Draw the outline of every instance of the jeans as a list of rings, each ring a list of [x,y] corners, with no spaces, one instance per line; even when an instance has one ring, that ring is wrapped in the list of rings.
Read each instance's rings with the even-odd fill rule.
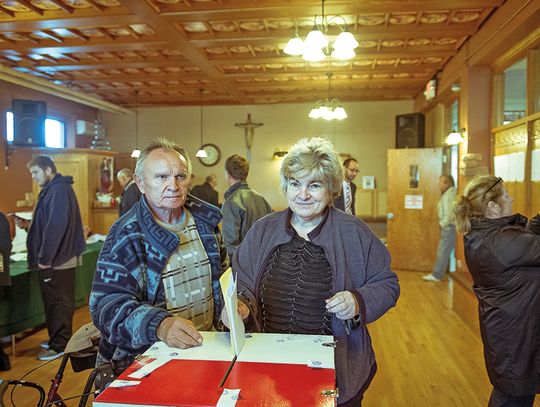
[[[432,272],[433,277],[439,279],[443,279],[449,264],[450,255],[452,251],[455,247],[456,237],[456,232],[455,225],[449,225],[441,229],[439,242],[437,251],[437,255],[435,263],[433,267]]]

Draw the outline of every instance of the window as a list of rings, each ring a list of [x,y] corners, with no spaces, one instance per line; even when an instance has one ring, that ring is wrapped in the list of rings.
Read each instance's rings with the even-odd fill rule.
[[[45,121],[45,143],[46,147],[53,148],[65,148],[65,125],[62,121],[52,118],[47,118]],[[6,114],[6,128],[7,142],[12,143],[14,139],[14,120],[13,113],[8,111]]]
[[[511,66],[504,71],[504,100],[503,125],[513,122],[526,116],[526,89],[527,67],[527,59],[522,59]]]

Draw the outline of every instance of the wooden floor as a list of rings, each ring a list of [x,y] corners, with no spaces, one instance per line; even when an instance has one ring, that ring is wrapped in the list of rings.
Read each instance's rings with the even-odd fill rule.
[[[402,293],[397,306],[369,327],[379,366],[377,374],[365,396],[364,407],[424,406],[435,407],[469,406],[486,406],[491,389],[485,370],[482,353],[482,346],[478,333],[473,331],[452,311],[450,302],[453,282],[435,283],[422,282],[420,273],[399,272]],[[39,350],[39,343],[46,338],[45,332],[41,331],[17,343],[17,356],[12,359],[13,369],[8,372],[0,372],[0,378],[19,378],[27,371],[40,365],[35,356]],[[68,365],[63,382],[60,387],[60,394],[64,397],[80,394],[89,371],[74,373]],[[48,387],[59,365],[59,359],[29,374],[26,379]],[[15,405],[24,407],[35,405],[37,398],[32,399],[33,393],[29,390],[19,387],[15,392]],[[77,327],[89,321],[88,310],[84,308],[76,311],[75,322]],[[4,398],[7,406],[11,406],[8,394]],[[535,407],[540,407],[540,397],[536,398]],[[75,401],[67,405],[78,405]]]

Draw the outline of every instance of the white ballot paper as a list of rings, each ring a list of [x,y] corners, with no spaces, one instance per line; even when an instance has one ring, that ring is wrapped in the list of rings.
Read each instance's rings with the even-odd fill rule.
[[[222,292],[224,299],[226,311],[230,322],[230,330],[231,350],[237,357],[244,346],[245,336],[245,328],[242,320],[238,313],[237,282],[232,272],[232,268],[228,268],[220,278],[220,283]]]

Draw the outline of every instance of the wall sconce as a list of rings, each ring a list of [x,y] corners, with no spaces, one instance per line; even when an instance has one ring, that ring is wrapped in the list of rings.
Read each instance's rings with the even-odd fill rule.
[[[285,149],[277,148],[274,152],[272,158],[274,160],[282,159],[288,153],[287,149]]]
[[[465,133],[466,129],[462,128],[458,130],[455,129],[447,135],[446,140],[445,139],[446,144],[451,145],[455,145],[459,144],[464,141],[463,133]]]
[[[199,89],[200,95],[200,138],[201,146],[196,153],[195,156],[199,158],[206,158],[208,157],[207,152],[203,149],[204,144],[203,139],[203,94],[204,90],[203,89]]]

